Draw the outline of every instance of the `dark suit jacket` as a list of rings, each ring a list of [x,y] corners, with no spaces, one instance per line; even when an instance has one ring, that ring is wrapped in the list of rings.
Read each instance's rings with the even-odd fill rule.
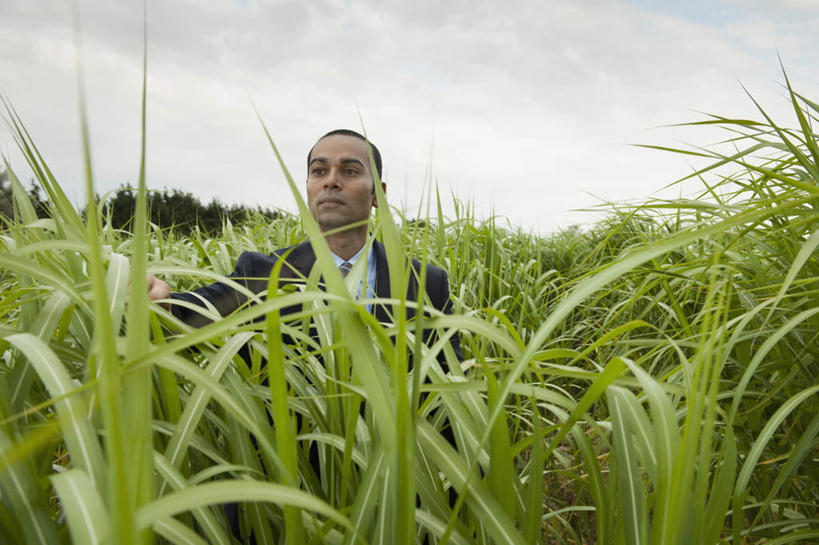
[[[256,252],[243,252],[240,256],[234,270],[229,276],[255,293],[266,290],[270,273],[280,257],[289,251],[280,274],[282,284],[295,282],[308,277],[316,259],[311,244],[307,241],[300,244],[279,250],[269,255]],[[202,298],[211,303],[224,316],[236,310],[246,302],[246,297],[224,283],[218,282],[186,293],[173,293],[170,297],[203,306]],[[444,269],[426,264],[426,291],[433,306],[440,311],[451,313],[451,305],[448,278]],[[385,250],[382,244],[374,240],[372,251],[376,260],[376,296],[380,298],[390,298],[389,272]],[[195,327],[207,322],[193,310],[175,305],[171,309],[175,316]],[[412,267],[415,272],[410,279],[407,292],[407,300],[416,301],[418,297],[418,281],[421,264],[417,259],[412,259]],[[389,309],[382,305],[375,305],[374,312],[376,318],[383,323],[392,321]],[[451,337],[451,343],[458,359],[463,360],[457,333]],[[407,318],[415,316],[415,309],[407,308]],[[286,313],[296,310],[292,307],[281,312]],[[432,338],[427,334],[427,343]]]

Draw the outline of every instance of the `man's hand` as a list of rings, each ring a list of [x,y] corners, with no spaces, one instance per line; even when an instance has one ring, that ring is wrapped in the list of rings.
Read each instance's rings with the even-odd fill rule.
[[[166,299],[170,298],[170,288],[167,283],[153,275],[148,275],[147,279],[148,287],[148,296],[150,301],[154,301],[162,299]],[[167,310],[171,308],[169,303],[158,303]]]

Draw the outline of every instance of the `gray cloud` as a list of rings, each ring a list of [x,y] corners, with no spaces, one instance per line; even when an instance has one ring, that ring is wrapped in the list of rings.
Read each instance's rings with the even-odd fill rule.
[[[681,138],[701,143],[719,136],[678,130],[640,131],[695,118],[694,109],[730,115],[753,115],[753,108],[737,83],[738,79],[777,114],[786,114],[788,105],[780,99],[777,51],[781,53],[793,82],[808,96],[819,88],[815,59],[815,11],[784,3],[773,16],[763,3],[750,9],[726,1],[720,11],[672,13],[623,2],[416,2],[257,2],[216,3],[191,1],[148,2],[149,184],[153,187],[182,187],[208,198],[294,207],[248,99],[253,99],[297,179],[304,177],[304,154],[317,136],[334,127],[359,127],[359,109],[368,132],[384,153],[390,194],[412,208],[420,200],[429,163],[445,195],[451,189],[487,213],[490,209],[530,228],[551,229],[588,218],[567,211],[595,204],[588,192],[610,200],[645,196],[688,170],[683,159],[624,146],[629,142],[674,143]],[[0,7],[0,88],[14,102],[63,181],[80,199],[76,101],[72,23],[65,3],[54,0],[35,3],[9,0]],[[143,13],[139,3],[82,0],[83,54],[98,185],[104,190],[135,179],[138,155]],[[16,158],[9,137],[0,133],[0,150]]]

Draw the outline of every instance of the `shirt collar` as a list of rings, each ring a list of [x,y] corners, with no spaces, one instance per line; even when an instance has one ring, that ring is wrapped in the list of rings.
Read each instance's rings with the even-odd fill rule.
[[[332,255],[335,261],[337,267],[346,261],[353,265],[355,264],[364,251],[366,244],[354,255],[350,258],[346,260],[340,257],[331,251],[331,255]]]
[[[376,279],[376,257],[374,248],[370,245],[367,262],[368,282],[373,287]],[[368,247],[366,243],[356,254],[346,261],[353,265],[354,265]],[[337,267],[339,267],[345,260],[331,251],[334,260]]]

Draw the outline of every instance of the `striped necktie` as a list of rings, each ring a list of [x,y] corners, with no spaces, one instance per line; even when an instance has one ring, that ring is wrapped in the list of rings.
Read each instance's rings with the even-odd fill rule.
[[[347,261],[344,261],[343,263],[339,265],[339,269],[343,277],[346,277],[349,272],[352,268],[353,264]]]

